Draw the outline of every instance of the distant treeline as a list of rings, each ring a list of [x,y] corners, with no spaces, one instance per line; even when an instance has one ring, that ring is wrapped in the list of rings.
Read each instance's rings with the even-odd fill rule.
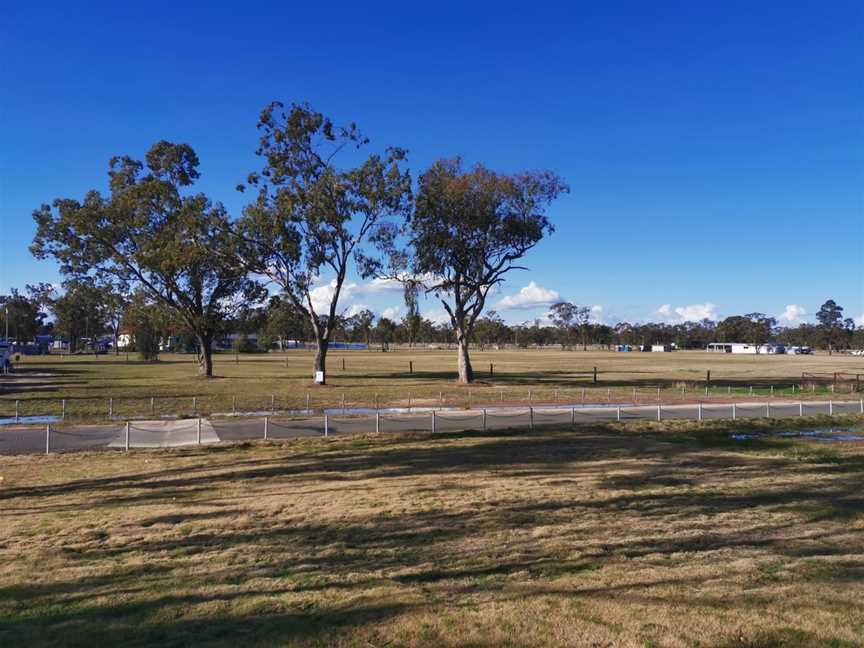
[[[567,319],[567,312],[579,313],[583,310],[563,302],[552,306],[552,325],[537,321],[509,325],[493,310],[476,321],[471,342],[481,348],[496,346],[537,347],[557,345],[565,348],[582,349],[623,345],[674,344],[683,349],[703,349],[711,342],[743,342],[757,345],[772,342],[823,349],[864,348],[864,327],[856,327],[853,320],[843,317],[843,308],[829,299],[816,314],[817,322],[780,327],[776,319],[757,312],[728,317],[718,322],[707,320],[678,323],[618,323],[614,326],[590,321],[586,316]],[[8,318],[10,339],[20,344],[34,341],[39,336],[56,336],[68,342],[71,350],[85,350],[96,337],[116,338],[123,332],[131,337],[133,348],[145,338],[156,343],[170,340],[173,351],[195,351],[197,343],[195,335],[168,309],[148,301],[142,293],[126,298],[108,286],[91,283],[69,282],[64,293],[59,295],[49,285],[29,286],[23,291],[13,289],[10,295],[0,296],[0,327],[5,327]],[[315,334],[307,317],[288,302],[275,295],[262,305],[242,309],[235,317],[225,321],[219,335],[231,335],[235,349],[242,352],[267,351],[294,340],[315,344]],[[366,309],[356,313],[335,318],[333,341],[358,342],[380,346],[425,344],[454,345],[457,337],[450,323],[435,323],[419,315],[407,315],[397,322]]]

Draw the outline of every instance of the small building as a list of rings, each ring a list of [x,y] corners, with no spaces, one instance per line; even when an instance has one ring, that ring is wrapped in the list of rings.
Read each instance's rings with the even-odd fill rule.
[[[674,349],[673,345],[669,344],[656,344],[651,346],[651,352],[672,352]]]
[[[630,352],[632,351],[632,347],[626,344],[616,345],[616,351],[619,352]]]
[[[744,343],[709,343],[706,348],[706,352],[717,353],[750,354],[754,355],[759,353],[759,347],[755,345]]]

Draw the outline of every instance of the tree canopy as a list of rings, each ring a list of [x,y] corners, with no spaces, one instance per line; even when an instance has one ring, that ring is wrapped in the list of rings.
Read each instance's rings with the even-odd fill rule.
[[[369,277],[375,264],[374,245],[386,227],[384,219],[405,217],[411,201],[410,175],[399,167],[406,153],[400,148],[387,148],[383,154],[372,154],[355,166],[338,167],[335,162],[345,151],[362,149],[369,142],[354,123],[339,128],[328,118],[305,105],[294,104],[286,111],[283,103],[273,102],[263,110],[258,125],[261,135],[257,153],[263,160],[263,170],[249,175],[248,184],[258,190],[255,201],[246,208],[238,227],[245,267],[277,284],[285,299],[310,319],[318,348],[312,372],[326,372],[326,353],[339,316],[338,303],[349,267],[353,261],[362,277]],[[334,274],[329,286],[320,287],[326,294],[323,299],[313,297],[314,285],[328,273]]]
[[[221,204],[212,202],[202,193],[187,195],[183,192],[198,178],[198,157],[189,145],[159,141],[150,148],[143,163],[126,156],[113,158],[109,165],[110,194],[105,197],[96,190],[89,191],[81,201],[65,198],[41,206],[34,214],[37,230],[31,250],[37,258],[53,257],[59,261],[63,274],[72,277],[107,277],[142,288],[149,296],[172,309],[196,336],[199,348],[199,370],[202,375],[212,376],[211,344],[223,320],[243,302],[259,295],[256,284],[248,278],[238,259],[235,240],[229,233],[230,218]]]

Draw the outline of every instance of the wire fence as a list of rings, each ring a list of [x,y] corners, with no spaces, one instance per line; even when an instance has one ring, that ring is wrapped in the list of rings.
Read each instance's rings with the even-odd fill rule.
[[[432,408],[427,411],[396,414],[368,413],[360,415],[332,415],[326,412],[321,416],[291,417],[278,416],[204,418],[200,417],[176,420],[130,420],[120,424],[71,426],[67,425],[13,426],[0,431],[0,454],[26,454],[111,449],[177,447],[254,440],[281,440],[380,433],[402,433],[413,432],[454,433],[475,430],[533,429],[543,426],[587,425],[615,421],[652,420],[741,420],[755,418],[793,418],[820,414],[831,415],[864,414],[864,399],[855,400],[742,402],[596,406],[592,407],[561,406],[480,408],[469,410],[451,411]]]
[[[448,391],[419,390],[385,395],[363,391],[294,391],[282,394],[242,395],[219,394],[131,396],[94,398],[88,397],[55,398],[38,394],[29,394],[23,398],[7,395],[0,396],[0,426],[17,423],[80,422],[120,421],[147,418],[183,419],[192,417],[235,416],[257,417],[268,416],[360,415],[378,412],[385,414],[417,413],[434,409],[463,410],[510,406],[542,407],[546,405],[575,407],[654,404],[669,405],[691,401],[696,398],[717,402],[738,400],[745,398],[760,401],[777,398],[800,400],[818,400],[843,395],[853,397],[861,391],[859,382],[813,382],[737,385],[710,384],[699,386],[695,383],[679,382],[654,386],[616,386],[537,390],[533,389],[478,386]]]

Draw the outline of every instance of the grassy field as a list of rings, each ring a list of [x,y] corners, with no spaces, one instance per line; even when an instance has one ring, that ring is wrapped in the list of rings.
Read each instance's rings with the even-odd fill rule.
[[[300,645],[369,647],[400,646],[861,646],[864,642],[864,447],[851,444],[825,445],[790,439],[732,442],[720,423],[645,423],[529,433],[356,438],[187,450],[0,458],[0,646],[243,646]]]
[[[328,386],[321,387],[311,384],[312,354],[304,351],[240,356],[216,355],[214,380],[199,379],[192,355],[164,355],[158,363],[146,363],[122,356],[27,357],[14,376],[0,378],[0,416],[12,416],[16,399],[22,414],[59,414],[64,398],[70,419],[105,418],[110,404],[114,416],[131,417],[159,414],[192,414],[193,404],[198,413],[227,412],[234,406],[239,410],[282,409],[305,408],[307,393],[313,407],[340,404],[344,395],[347,405],[439,403],[462,406],[471,403],[567,401],[580,402],[584,388],[586,402],[625,401],[656,402],[658,391],[663,402],[704,397],[706,370],[711,370],[712,387],[707,397],[720,399],[753,395],[771,395],[800,397],[800,384],[805,383],[805,397],[825,397],[829,385],[818,385],[812,393],[801,372],[828,374],[837,371],[864,374],[864,358],[845,356],[740,356],[699,352],[653,353],[629,353],[562,351],[474,351],[473,360],[480,382],[469,389],[455,385],[455,351],[418,350],[383,353],[377,351],[333,352],[329,357]],[[598,367],[598,383],[592,382],[594,366]],[[848,393],[849,383],[838,388]]]

